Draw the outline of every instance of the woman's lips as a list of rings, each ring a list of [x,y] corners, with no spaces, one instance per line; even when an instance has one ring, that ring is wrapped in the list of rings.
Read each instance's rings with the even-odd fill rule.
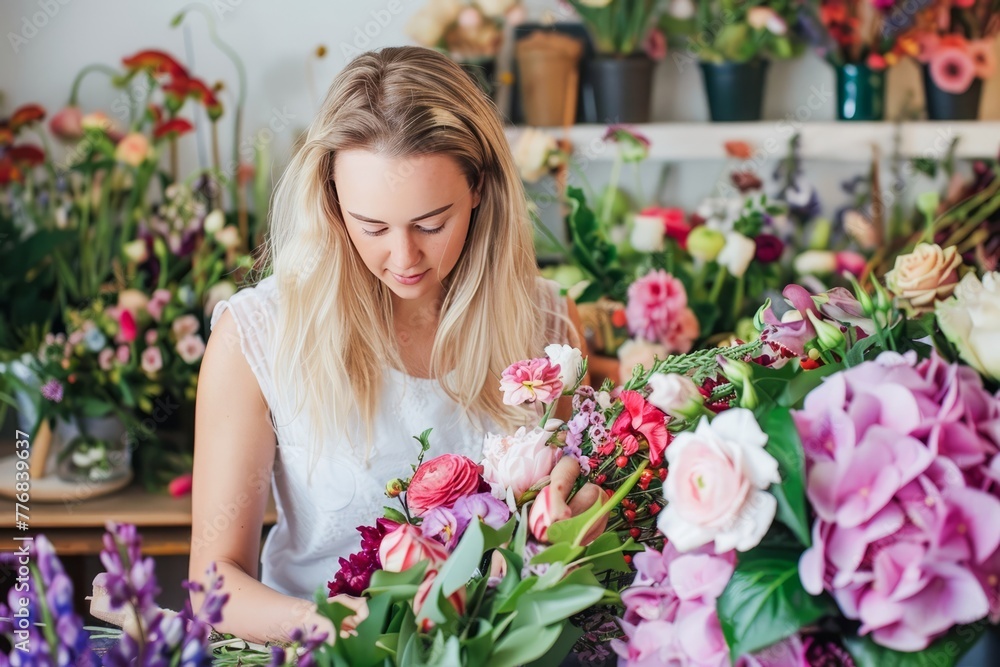
[[[390,271],[391,275],[401,284],[406,285],[413,285],[419,282],[427,274],[429,270],[426,270],[419,274],[413,274],[409,276],[403,276]]]

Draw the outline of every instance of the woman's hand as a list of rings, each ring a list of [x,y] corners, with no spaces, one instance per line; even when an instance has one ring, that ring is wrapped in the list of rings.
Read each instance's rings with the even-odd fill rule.
[[[356,635],[356,627],[369,616],[367,599],[343,594],[327,598],[329,603],[338,603],[352,609],[355,613],[345,618],[341,625],[339,636],[345,638],[351,635]],[[333,644],[338,636],[334,631],[333,621],[315,611],[307,626],[317,626],[318,630],[327,634],[327,643]]]

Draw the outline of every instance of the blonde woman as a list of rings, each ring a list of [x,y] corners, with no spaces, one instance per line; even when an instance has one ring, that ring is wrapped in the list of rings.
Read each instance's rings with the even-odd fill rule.
[[[216,306],[198,387],[190,577],[199,581],[214,560],[231,596],[220,629],[253,641],[286,640],[293,628],[323,623],[310,600],[360,542],[354,527],[373,523],[384,503],[384,482],[407,474],[419,447],[412,436],[432,427],[432,455],[454,451],[479,461],[484,432],[512,429],[538,418],[505,406],[498,388],[501,371],[513,361],[542,355],[546,343],[582,344],[575,307],[538,274],[524,192],[496,109],[456,64],[432,50],[404,46],[360,55],[338,76],[276,189],[268,248],[270,276]],[[258,560],[263,515],[272,485],[279,516]],[[590,505],[596,498],[594,487],[573,509]]]

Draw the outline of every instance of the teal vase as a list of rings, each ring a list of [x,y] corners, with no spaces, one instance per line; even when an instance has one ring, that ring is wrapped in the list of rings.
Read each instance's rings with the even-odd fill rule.
[[[886,70],[874,70],[865,64],[849,64],[835,66],[837,89],[837,114],[839,120],[874,121],[883,120],[885,109]]]

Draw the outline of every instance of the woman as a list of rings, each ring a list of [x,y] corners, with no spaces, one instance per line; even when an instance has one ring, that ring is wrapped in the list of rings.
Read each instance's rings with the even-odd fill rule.
[[[502,370],[514,361],[539,356],[548,343],[582,344],[575,307],[538,274],[524,192],[496,109],[456,64],[432,50],[405,46],[360,55],[337,77],[307,135],[276,187],[268,250],[271,276],[216,307],[198,386],[190,577],[199,581],[214,560],[231,596],[219,629],[253,641],[286,640],[293,628],[318,624],[331,630],[308,600],[334,575],[339,558],[359,548],[355,526],[372,523],[384,503],[384,482],[407,473],[420,445],[411,437],[433,426],[431,455],[452,451],[479,460],[485,431],[508,431],[539,417],[503,404],[498,385]],[[257,581],[260,535],[272,470],[278,520],[262,549],[262,582]],[[586,508],[596,499],[596,486],[571,505]]]

